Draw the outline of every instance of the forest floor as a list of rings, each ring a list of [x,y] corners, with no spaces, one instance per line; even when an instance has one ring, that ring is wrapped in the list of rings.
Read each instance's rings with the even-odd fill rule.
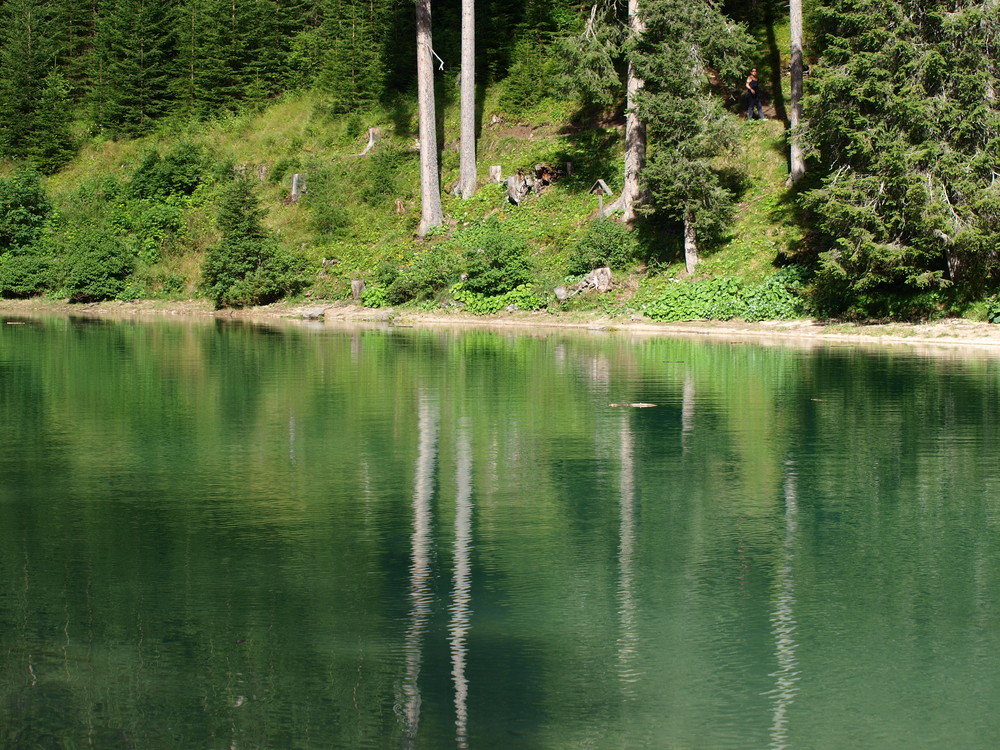
[[[438,327],[468,327],[516,330],[537,335],[556,330],[577,329],[589,332],[620,332],[643,336],[656,335],[702,338],[725,338],[733,341],[810,347],[820,345],[890,345],[924,353],[942,352],[958,348],[979,350],[1000,355],[1000,326],[960,319],[947,319],[923,323],[863,323],[806,319],[752,322],[708,320],[662,323],[635,316],[624,318],[609,317],[596,312],[518,312],[478,317],[457,310],[373,309],[345,302],[282,303],[238,310],[214,310],[207,300],[114,302],[78,304],[38,298],[26,300],[0,300],[0,318],[11,324],[21,317],[87,317],[113,319],[142,319],[241,320],[262,325],[307,325],[340,328],[353,326]]]

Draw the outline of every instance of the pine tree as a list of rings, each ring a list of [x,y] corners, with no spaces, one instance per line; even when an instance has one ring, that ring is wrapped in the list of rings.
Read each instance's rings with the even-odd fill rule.
[[[156,120],[166,114],[171,108],[170,84],[176,69],[174,63],[174,40],[170,6],[151,0],[107,0],[99,6],[98,32],[92,77],[96,83],[93,94],[97,122],[114,134],[137,135],[148,131]]]
[[[430,0],[417,0],[416,7],[417,64],[421,190],[421,219],[418,230],[420,237],[432,228],[443,224],[443,214],[440,191],[440,181],[438,166],[434,84],[434,68],[432,58],[431,7]]]
[[[26,152],[34,166],[44,174],[51,174],[67,164],[74,156],[76,149],[71,133],[71,108],[68,82],[60,72],[53,71],[45,78],[37,105],[32,129],[26,139]]]
[[[1000,154],[1000,64],[994,52],[1000,44],[1000,18],[993,3],[967,0],[833,0],[821,8],[821,58],[812,80],[807,134],[824,176],[821,186],[804,196],[819,231],[818,303],[828,312],[852,311],[861,315],[924,314],[938,307],[948,286],[960,299],[996,290],[1000,284],[997,248],[1000,244],[1000,200],[996,192]]]
[[[386,62],[386,44],[388,40],[388,4],[383,0],[372,2],[365,0],[327,0],[323,7],[323,19],[320,31],[323,41],[322,71],[318,77],[319,88],[329,97],[332,111],[342,113],[370,107],[381,99],[385,93],[388,68]]]
[[[47,74],[55,67],[58,48],[53,13],[48,4],[38,0],[10,0],[2,8],[2,25],[0,29],[0,153],[9,157],[17,158],[26,156],[32,136],[36,128],[36,117]]]
[[[472,197],[476,190],[477,178],[475,128],[475,0],[462,0],[461,104],[460,143],[460,167],[459,190],[462,198],[467,199]]]
[[[708,84],[709,67],[724,81],[736,82],[744,60],[750,56],[752,45],[746,33],[722,14],[714,1],[691,3],[684,0],[647,0],[647,28],[637,45],[635,60],[646,85],[638,101],[648,125],[653,152],[643,175],[657,211],[684,223],[686,267],[690,274],[698,261],[698,242],[718,235],[731,214],[732,198],[714,165],[714,159],[734,143],[737,121],[723,109],[721,98]]]

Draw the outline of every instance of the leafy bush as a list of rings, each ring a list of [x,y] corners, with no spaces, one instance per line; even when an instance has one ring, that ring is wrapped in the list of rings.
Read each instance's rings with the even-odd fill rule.
[[[42,185],[38,174],[32,170],[22,170],[14,173],[9,179],[0,180],[0,253],[12,248],[29,246],[39,238],[45,224],[52,212],[52,207]]]
[[[50,286],[52,281],[51,260],[39,253],[33,252],[9,252],[0,257],[0,296],[7,297],[27,297],[40,293]]]
[[[452,292],[454,299],[462,304],[465,310],[475,315],[486,315],[495,314],[510,306],[520,310],[537,310],[545,305],[544,299],[528,284],[522,284],[505,293],[497,295],[483,295],[469,290],[462,282],[453,287]]]
[[[636,248],[633,236],[621,223],[602,219],[592,223],[585,234],[573,248],[570,255],[568,272],[572,275],[586,274],[595,269],[605,266],[617,269],[627,268],[634,261]]]
[[[652,300],[642,305],[643,312],[653,320],[674,321],[701,319],[724,320],[739,318],[749,321],[795,318],[803,314],[801,295],[801,275],[798,269],[790,267],[778,272],[760,284],[748,284],[738,279],[724,278],[688,283],[678,282],[670,285]]]
[[[134,269],[134,258],[116,235],[106,229],[89,229],[71,237],[65,257],[66,269],[65,292],[71,302],[88,302],[120,298],[125,291],[127,279]]]
[[[995,324],[1000,323],[1000,299],[996,294],[988,299],[987,318],[988,322]]]
[[[532,266],[528,254],[528,243],[521,237],[504,231],[495,219],[491,219],[478,227],[463,238],[468,248],[465,255],[467,277],[463,287],[472,292],[485,296],[501,295],[531,281],[532,277]]]
[[[149,264],[154,264],[160,261],[162,247],[182,230],[184,214],[181,202],[189,199],[171,197],[165,200],[143,199],[128,201],[117,205],[111,218],[112,225],[122,233],[128,235],[129,245],[140,259]]]
[[[221,242],[207,251],[203,266],[203,283],[205,291],[217,307],[240,307],[270,303],[296,290],[302,286],[301,272],[304,266],[303,260],[282,249],[264,228],[262,221],[265,214],[253,193],[249,180],[238,180],[227,190],[220,203],[218,222],[222,235]]]
[[[205,155],[201,148],[191,143],[181,143],[176,146],[161,159],[159,153],[154,150],[147,153],[129,184],[129,193],[135,198],[162,198],[173,195],[191,195],[200,183],[206,166]]]
[[[361,297],[362,306],[373,308],[380,308],[390,305],[388,288],[384,285],[378,283],[367,286]]]
[[[390,304],[400,304],[407,301],[429,299],[445,289],[456,280],[459,259],[453,249],[445,244],[433,246],[426,250],[417,250],[412,257],[412,262],[398,270],[387,284],[388,299]],[[384,275],[389,275],[383,270]]]
[[[405,154],[397,148],[389,146],[373,151],[368,158],[368,168],[364,183],[360,192],[360,197],[363,202],[374,207],[386,205],[397,193],[398,176],[405,158]]]

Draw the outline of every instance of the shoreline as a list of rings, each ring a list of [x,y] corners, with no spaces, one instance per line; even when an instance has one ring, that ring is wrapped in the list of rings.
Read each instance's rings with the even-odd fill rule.
[[[246,321],[264,324],[309,324],[333,327],[359,325],[381,325],[415,327],[460,327],[527,331],[556,330],[578,330],[594,332],[624,332],[638,335],[707,338],[731,337],[769,343],[847,343],[873,345],[908,345],[922,348],[971,348],[1000,353],[1000,326],[958,319],[948,319],[926,323],[860,323],[824,322],[807,319],[752,322],[705,320],[663,323],[641,318],[615,318],[584,312],[550,313],[546,311],[505,313],[493,316],[475,316],[452,310],[428,311],[365,308],[345,301],[299,303],[281,302],[266,306],[234,310],[215,310],[207,300],[108,302],[82,304],[36,298],[24,300],[0,300],[0,316],[27,316],[88,317],[106,319],[155,319],[178,318]]]

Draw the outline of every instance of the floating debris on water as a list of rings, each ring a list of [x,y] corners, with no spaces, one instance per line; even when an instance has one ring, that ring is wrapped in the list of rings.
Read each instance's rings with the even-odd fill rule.
[[[623,407],[642,408],[646,408],[655,407],[658,405],[651,403],[645,403],[639,402],[637,403],[612,403],[608,405],[611,407]]]

